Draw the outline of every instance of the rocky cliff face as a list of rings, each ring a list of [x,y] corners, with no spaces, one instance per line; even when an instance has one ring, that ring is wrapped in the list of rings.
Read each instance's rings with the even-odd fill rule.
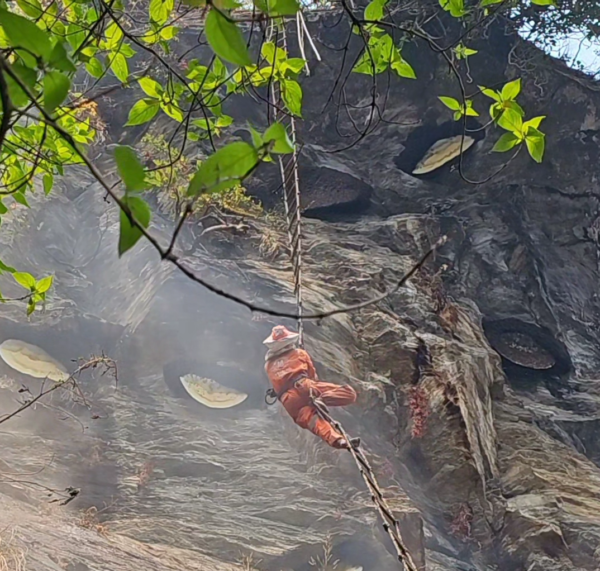
[[[314,311],[367,299],[389,287],[443,233],[450,239],[433,261],[405,287],[378,305],[307,325],[307,345],[324,379],[352,383],[360,393],[359,404],[335,413],[351,433],[360,433],[416,559],[426,570],[597,570],[600,565],[600,448],[595,437],[600,420],[598,262],[598,87],[556,62],[542,60],[524,75],[524,107],[534,115],[546,114],[547,155],[539,167],[523,154],[483,185],[467,184],[453,168],[443,168],[424,180],[409,174],[423,149],[453,128],[436,95],[456,91],[441,62],[423,48],[412,55],[419,82],[392,80],[385,96],[385,119],[376,132],[343,151],[336,130],[351,136],[353,124],[368,119],[369,104],[349,119],[323,108],[335,79],[347,30],[330,27],[337,17],[328,16],[312,24],[315,35],[332,49],[304,83],[307,94],[302,131],[305,210],[306,305]],[[294,426],[278,407],[265,407],[262,340],[275,322],[252,314],[201,289],[167,266],[144,244],[120,260],[116,259],[117,215],[89,174],[73,170],[52,197],[32,200],[32,210],[15,210],[0,233],[4,262],[56,274],[56,292],[45,313],[35,314],[28,324],[17,306],[2,307],[2,338],[19,338],[39,345],[66,363],[102,349],[119,362],[119,382],[92,373],[80,382],[92,410],[60,394],[3,425],[0,491],[4,550],[15,560],[23,553],[29,569],[163,569],[312,569],[310,560],[328,551],[344,566],[380,571],[398,568],[349,456],[325,448]],[[243,237],[215,233],[185,259],[205,279],[258,303],[291,310],[293,299],[285,237],[272,222],[255,221]],[[185,367],[243,390],[250,396],[239,408],[221,412],[205,409],[181,395],[172,379]],[[477,84],[498,83],[523,73],[505,61],[512,39],[486,38],[479,46],[481,61],[470,68]],[[489,131],[464,157],[465,176],[485,180],[502,162],[490,152],[497,135]],[[18,376],[2,363],[1,414],[14,410],[23,382],[34,393],[40,382]],[[268,203],[276,186],[268,169],[262,169],[249,187]],[[42,487],[81,487],[79,498],[62,507]],[[353,77],[346,88],[350,103],[361,103],[369,79]],[[244,100],[230,102],[235,112],[251,116]],[[158,218],[154,231],[166,237],[170,222]],[[252,553],[255,561],[236,562]]]

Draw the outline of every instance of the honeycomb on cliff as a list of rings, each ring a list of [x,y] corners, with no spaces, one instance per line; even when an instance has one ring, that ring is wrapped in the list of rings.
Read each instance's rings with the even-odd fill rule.
[[[499,335],[494,344],[497,351],[505,358],[518,365],[532,369],[543,370],[551,369],[556,364],[556,360],[547,350],[542,347],[530,336],[522,332],[512,331],[505,331]]]

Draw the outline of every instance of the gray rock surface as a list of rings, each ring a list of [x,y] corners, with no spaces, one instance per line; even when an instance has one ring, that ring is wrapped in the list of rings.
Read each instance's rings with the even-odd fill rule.
[[[336,152],[335,113],[322,111],[339,57],[333,52],[304,83],[316,98],[307,102],[303,132],[314,168],[349,173],[373,189],[368,216],[351,223],[305,221],[306,303],[313,312],[367,299],[389,287],[444,232],[451,239],[425,270],[381,304],[307,325],[307,345],[324,379],[352,383],[360,393],[358,405],[335,413],[351,433],[360,433],[414,552],[433,570],[594,571],[600,567],[600,455],[596,429],[600,423],[598,265],[597,109],[600,105],[597,85],[551,60],[524,76],[524,107],[534,115],[546,114],[547,156],[539,167],[523,154],[491,181],[474,187],[449,168],[419,181],[396,166],[411,132],[443,124],[448,118],[434,96],[454,89],[431,53],[412,63],[423,83],[393,81],[385,103],[389,122],[348,150]],[[22,307],[2,306],[2,335],[39,344],[66,363],[102,348],[118,360],[119,382],[92,372],[80,381],[92,410],[59,393],[4,425],[1,433],[0,498],[4,544],[25,555],[30,569],[201,569],[231,570],[242,555],[253,554],[256,569],[307,571],[331,533],[334,556],[345,565],[380,571],[398,568],[349,456],[329,450],[293,425],[277,406],[269,409],[261,402],[264,390],[262,341],[275,321],[255,316],[185,280],[142,243],[118,261],[116,212],[87,174],[73,170],[53,197],[32,201],[31,211],[16,209],[2,227],[3,260],[25,269],[55,273],[57,285],[47,308],[26,324]],[[293,309],[291,274],[283,234],[261,221],[239,240],[215,235],[185,260],[201,277],[259,304]],[[482,324],[509,318],[544,327],[569,354],[569,369],[551,377],[517,375],[488,344]],[[245,405],[219,415],[173,393],[163,377],[165,363],[194,359],[198,368],[243,387],[250,395]],[[465,175],[483,180],[502,163],[490,150],[496,135],[490,132],[469,154]],[[21,377],[1,363],[0,414],[15,410],[22,382],[35,394],[41,384]],[[477,45],[484,59],[477,81],[493,83],[516,76],[516,68],[500,68],[493,51]],[[81,488],[80,497],[65,506],[57,506],[42,485],[52,489]],[[165,237],[169,226],[158,218],[154,231]],[[329,46],[343,41],[327,28]],[[353,78],[356,94],[365,79]],[[3,279],[2,292],[12,293]]]

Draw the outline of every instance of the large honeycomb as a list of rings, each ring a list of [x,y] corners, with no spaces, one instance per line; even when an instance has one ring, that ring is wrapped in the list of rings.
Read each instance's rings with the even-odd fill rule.
[[[521,366],[539,370],[544,370],[551,369],[556,364],[556,360],[552,354],[542,347],[530,336],[522,332],[512,331],[505,331],[498,335],[494,342],[495,349],[505,358],[516,364]]]

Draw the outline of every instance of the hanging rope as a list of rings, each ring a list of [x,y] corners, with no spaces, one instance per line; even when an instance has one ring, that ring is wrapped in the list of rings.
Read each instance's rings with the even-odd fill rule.
[[[294,289],[298,314],[297,327],[300,336],[299,343],[303,347],[303,328],[302,315],[303,311],[302,278],[302,243],[301,220],[300,185],[298,169],[298,159],[296,131],[296,123],[293,115],[285,111],[281,92],[278,81],[271,84],[271,93],[274,106],[274,119],[284,125],[290,136],[295,151],[289,155],[279,155],[278,159],[282,183],[288,238],[293,271]],[[285,23],[282,19],[280,30],[275,34],[275,22],[271,22],[270,37],[276,36],[276,50],[282,49],[287,55],[287,43]],[[297,19],[297,25],[301,30],[303,20]]]
[[[302,248],[300,183],[298,171],[298,154],[296,148],[296,124],[294,116],[284,110],[284,104],[278,82],[273,82],[271,86],[271,94],[274,107],[274,119],[285,126],[294,146],[294,152],[286,158],[281,154],[278,158],[282,183],[288,238],[293,272],[294,290],[297,304],[299,343],[303,347],[303,327],[302,318],[303,308],[302,275]],[[385,500],[371,467],[362,450],[350,446],[349,450],[371,494],[371,497],[382,520],[384,529],[388,534],[397,552],[399,561],[403,564],[405,571],[419,571],[411,557],[402,539],[399,524]],[[296,19],[301,55],[306,60],[304,49],[304,37],[308,38],[309,42],[319,61],[322,60],[313,43],[301,13],[299,11]],[[274,30],[276,25],[272,20],[268,36],[271,41],[275,35],[276,50],[283,49],[287,55],[287,42],[285,24],[282,18],[279,31]],[[337,429],[349,443],[350,439],[340,423],[331,417],[323,403],[313,398],[312,389],[310,395],[319,415]],[[274,404],[277,398],[271,389],[265,398],[266,404]],[[304,68],[309,72],[307,63]]]

